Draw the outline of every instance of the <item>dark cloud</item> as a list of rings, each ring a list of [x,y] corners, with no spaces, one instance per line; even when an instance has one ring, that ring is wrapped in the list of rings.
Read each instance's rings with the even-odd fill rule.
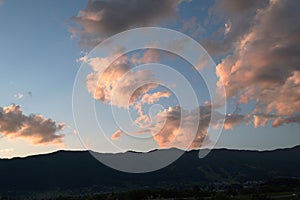
[[[227,97],[230,98],[236,97],[240,103],[247,103],[250,101],[255,101],[255,107],[253,111],[255,127],[266,124],[269,120],[273,120],[273,126],[278,126],[287,123],[298,123],[297,117],[300,111],[300,30],[300,25],[298,21],[300,17],[300,2],[291,0],[282,1],[270,0],[266,6],[260,6],[260,4],[255,4],[252,14],[247,17],[243,18],[240,13],[247,13],[244,8],[237,5],[234,9],[232,16],[236,16],[238,21],[231,20],[232,29],[229,31],[228,36],[231,34],[235,35],[232,40],[226,40],[226,35],[223,42],[228,43],[232,47],[230,55],[226,56],[217,67],[217,72],[225,86]],[[238,27],[244,30],[244,26],[239,27],[240,22],[244,22],[247,24],[246,31],[236,32],[233,28]],[[223,13],[228,13],[228,5],[218,3],[217,9],[223,9]],[[242,10],[237,13],[238,7]],[[240,4],[240,2],[235,3]]]
[[[287,118],[281,117],[275,119],[272,124],[273,127],[281,126],[285,124],[296,123],[300,123],[300,115],[296,116],[290,117]]]
[[[249,1],[231,0],[215,0],[215,2],[214,6],[211,10],[211,12],[213,12],[216,14],[223,16],[231,15],[235,15],[247,12],[250,10],[254,10],[259,8],[263,5],[267,3],[267,1],[265,0],[255,0]]]
[[[89,0],[85,8],[79,11],[78,15],[72,19],[81,27],[79,28],[71,28],[70,31],[73,36],[77,34],[80,38],[79,43],[84,46],[93,47],[101,41],[109,36],[131,28],[154,25],[163,19],[175,17],[177,6],[180,2],[180,0],[106,0]]]
[[[218,24],[222,26],[216,32],[212,34],[212,37],[200,41],[209,53],[216,54],[225,54],[232,50],[234,47],[235,42],[243,37],[244,34],[248,32],[251,27],[253,20],[259,9],[264,8],[267,4],[268,0],[254,0],[250,1],[230,0],[216,0],[212,8],[210,8],[210,19],[213,24],[209,24],[211,25]]]
[[[12,105],[5,107],[0,107],[0,134],[5,137],[12,138],[24,138],[29,140],[35,144],[63,144],[62,140],[64,135],[57,133],[65,128],[64,124],[57,123],[51,119],[44,118],[42,115],[38,115],[32,114],[28,116],[24,115],[19,105],[12,104]]]
[[[275,127],[281,126],[285,124],[298,123],[300,123],[300,115],[288,116],[280,116],[272,114],[257,114],[253,116],[254,120],[254,127],[256,128],[260,126],[265,126],[271,119],[272,123],[272,126]]]
[[[228,129],[232,129],[233,127],[238,125],[244,122],[247,122],[248,121],[248,117],[244,115],[240,114],[229,114],[227,115],[226,115],[224,124],[224,128],[225,130]]]
[[[30,90],[27,94],[31,97],[32,97],[32,92]]]

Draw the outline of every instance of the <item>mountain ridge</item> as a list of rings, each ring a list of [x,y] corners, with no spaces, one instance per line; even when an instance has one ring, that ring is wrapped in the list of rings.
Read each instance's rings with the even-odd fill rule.
[[[278,177],[293,177],[300,178],[300,146],[295,147],[268,151],[232,150],[222,149],[213,149],[206,157],[199,159],[197,150],[185,152],[179,159],[162,169],[152,172],[136,174],[121,172],[110,168],[96,160],[88,151],[67,151],[63,150],[50,153],[31,156],[24,158],[0,159],[0,195],[9,192],[14,193],[20,193],[53,191],[60,192],[71,191],[72,194],[79,193],[86,191],[90,192],[121,191],[139,188],[179,188],[192,187],[196,185],[202,186],[214,184],[242,184],[246,182],[267,180]],[[129,152],[120,154],[111,154],[112,158],[117,158],[113,156],[122,156],[130,154]]]
[[[28,155],[24,156],[19,156],[8,158],[0,158],[0,160],[7,160],[20,159],[24,159],[37,156],[45,156],[57,153],[70,152],[74,153],[87,152],[91,152],[99,154],[108,154],[112,155],[128,153],[140,153],[142,154],[149,153],[160,150],[172,150],[172,149],[181,151],[186,152],[198,151],[202,149],[200,149],[184,150],[176,148],[170,148],[166,149],[155,149],[144,152],[140,151],[129,150],[124,152],[119,152],[113,153],[109,152],[98,152],[90,150],[67,150],[63,149],[45,153]],[[201,150],[211,150],[209,151],[216,150],[223,150],[245,152],[270,152],[282,150],[296,149],[300,149],[300,145],[294,145],[296,146],[288,147],[282,147],[274,149],[268,150],[261,150],[245,149],[241,149],[223,148],[217,148],[213,149],[205,148]]]

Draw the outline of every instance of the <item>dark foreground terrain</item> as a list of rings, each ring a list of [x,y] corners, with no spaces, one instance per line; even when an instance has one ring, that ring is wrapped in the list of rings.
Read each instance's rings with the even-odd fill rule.
[[[202,159],[198,159],[198,150],[187,152],[174,163],[163,169],[151,173],[135,174],[120,172],[103,165],[87,152],[59,151],[51,154],[32,156],[24,158],[0,159],[0,199],[15,198],[24,199],[28,197],[34,198],[46,198],[53,197],[61,199],[161,199],[167,198],[196,199],[202,198],[237,199],[266,199],[270,198],[283,199],[299,199],[300,155],[300,145],[294,148],[260,152],[256,151],[228,150],[224,149],[213,150],[209,155]],[[126,156],[134,152],[129,152],[122,154],[110,154],[109,157]],[[157,151],[178,151],[177,149]],[[273,192],[277,194],[272,196]]]

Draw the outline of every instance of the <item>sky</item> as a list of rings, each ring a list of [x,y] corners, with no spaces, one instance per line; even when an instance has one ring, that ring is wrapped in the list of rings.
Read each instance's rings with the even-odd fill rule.
[[[156,148],[167,148],[174,147],[186,149],[202,148],[209,139],[209,124],[220,130],[220,121],[225,120],[223,130],[220,134],[214,148],[252,149],[260,150],[290,147],[300,144],[299,126],[300,118],[300,35],[299,14],[300,2],[292,0],[281,1],[273,0],[240,1],[236,0],[205,1],[163,0],[159,1],[141,0],[113,0],[73,1],[1,0],[0,5],[0,67],[1,71],[0,88],[0,158],[7,158],[51,152],[62,149],[73,150],[91,149],[102,152],[114,152],[130,150],[147,151]],[[211,56],[213,75],[217,80],[215,84],[216,90],[225,89],[226,96],[221,97],[227,102],[225,114],[212,110],[212,100],[204,80],[189,62],[174,54],[153,48],[133,51],[115,60],[110,66],[106,66],[111,56],[123,48],[120,43],[116,52],[111,49],[102,55],[93,49],[115,34],[135,28],[144,27],[163,27],[181,32],[198,42],[206,50],[204,54]],[[176,75],[169,71],[163,71],[159,65],[147,65],[142,68],[137,67],[149,63],[160,63],[171,67],[188,80],[197,99],[198,106],[193,105],[190,91]],[[74,104],[73,88],[77,83],[80,87],[80,104],[83,108],[75,108],[81,115],[74,120]],[[182,46],[189,50],[188,42],[173,41],[174,49]],[[177,96],[188,97],[186,107],[180,104]],[[90,118],[95,112],[88,110],[93,103],[98,122]],[[170,83],[168,88],[158,84],[162,79]],[[134,45],[144,38],[136,38],[128,43]],[[137,93],[130,93],[137,84],[141,86]],[[114,109],[119,115],[113,116],[110,109]],[[141,85],[146,80],[156,83]],[[130,111],[133,122],[125,114]],[[189,51],[195,58],[199,54]],[[211,116],[218,116],[215,122]],[[201,116],[196,115],[199,108]],[[139,127],[133,128],[132,122]],[[181,119],[184,123],[179,127]],[[98,128],[99,122],[103,129]]]

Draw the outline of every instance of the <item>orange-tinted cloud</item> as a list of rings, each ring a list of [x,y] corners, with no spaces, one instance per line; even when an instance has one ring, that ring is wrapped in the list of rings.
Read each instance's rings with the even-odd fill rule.
[[[143,113],[143,112],[142,108],[144,104],[152,104],[159,101],[162,98],[169,98],[171,94],[169,91],[158,91],[160,92],[151,93],[147,93],[142,96],[140,100],[135,103],[134,107],[137,111],[139,115],[135,121],[135,123],[141,126],[144,126],[146,122],[146,124],[151,122],[151,120],[149,116]]]
[[[281,118],[283,117],[276,118],[272,124],[273,127],[282,126],[284,124],[296,123],[300,123],[300,116],[294,116],[296,117],[291,117]]]
[[[218,10],[223,10],[222,15],[230,18],[231,22],[231,29],[223,41],[231,45],[233,53],[225,57],[217,67],[217,73],[225,85],[227,98],[237,98],[240,103],[248,103],[255,100],[255,107],[252,113],[255,127],[266,125],[269,120],[275,120],[272,126],[277,126],[282,125],[281,121],[285,121],[291,123],[298,123],[298,120],[288,120],[298,118],[300,111],[300,48],[300,25],[297,21],[300,16],[299,8],[300,2],[291,0],[284,1],[272,1],[262,2],[252,1],[241,6],[242,2],[234,1],[229,1],[228,4],[222,4],[223,0],[217,3]],[[239,26],[242,21],[249,23],[244,30],[244,25]],[[231,37],[231,39],[226,39],[226,37]],[[236,19],[232,19],[235,15]]]
[[[64,135],[57,133],[64,129],[65,125],[61,123],[57,123],[51,119],[44,118],[42,115],[38,115],[32,114],[28,116],[24,115],[19,105],[12,104],[12,105],[6,107],[0,108],[0,132],[2,136],[10,138],[22,138],[26,139],[30,141],[34,144],[45,144],[43,145],[52,144],[63,144],[62,138],[63,140]]]
[[[269,120],[270,118],[269,116],[261,115],[254,115],[253,118],[253,123],[255,128],[257,128],[261,126],[265,126]]]
[[[218,121],[223,119],[221,114],[216,113],[216,117],[215,122],[211,120],[212,115],[210,106],[203,106],[190,112],[183,110],[178,106],[174,107],[171,107],[159,113],[156,117],[157,123],[154,128],[150,129],[152,132],[154,139],[161,148],[169,148],[173,147],[185,149],[188,148],[193,149],[202,147],[208,133],[208,129],[209,125],[219,125]],[[224,116],[225,120],[224,125],[226,129],[230,129],[235,126],[246,121],[247,117],[237,114],[230,115]],[[198,114],[194,112],[199,112],[200,109],[200,118],[197,117]],[[198,125],[195,130],[195,124],[199,124]]]
[[[132,71],[130,66],[126,59],[120,58],[122,59],[116,61],[108,67],[108,59],[92,58],[87,61],[90,66],[94,69],[94,72],[89,74],[86,78],[86,86],[88,90],[93,96],[96,99],[112,105],[120,107],[127,108],[131,105],[144,94],[158,86],[157,82],[159,82],[154,76],[150,70],[137,71],[137,72]],[[145,81],[149,81],[151,83],[145,83]]]
[[[114,133],[113,134],[111,137],[112,140],[118,140],[120,137],[122,133],[122,132],[120,129],[118,130]]]
[[[140,102],[143,104],[152,104],[156,102],[161,98],[169,98],[171,94],[169,91],[158,91],[160,92],[156,92],[151,94],[144,94],[142,97]]]

